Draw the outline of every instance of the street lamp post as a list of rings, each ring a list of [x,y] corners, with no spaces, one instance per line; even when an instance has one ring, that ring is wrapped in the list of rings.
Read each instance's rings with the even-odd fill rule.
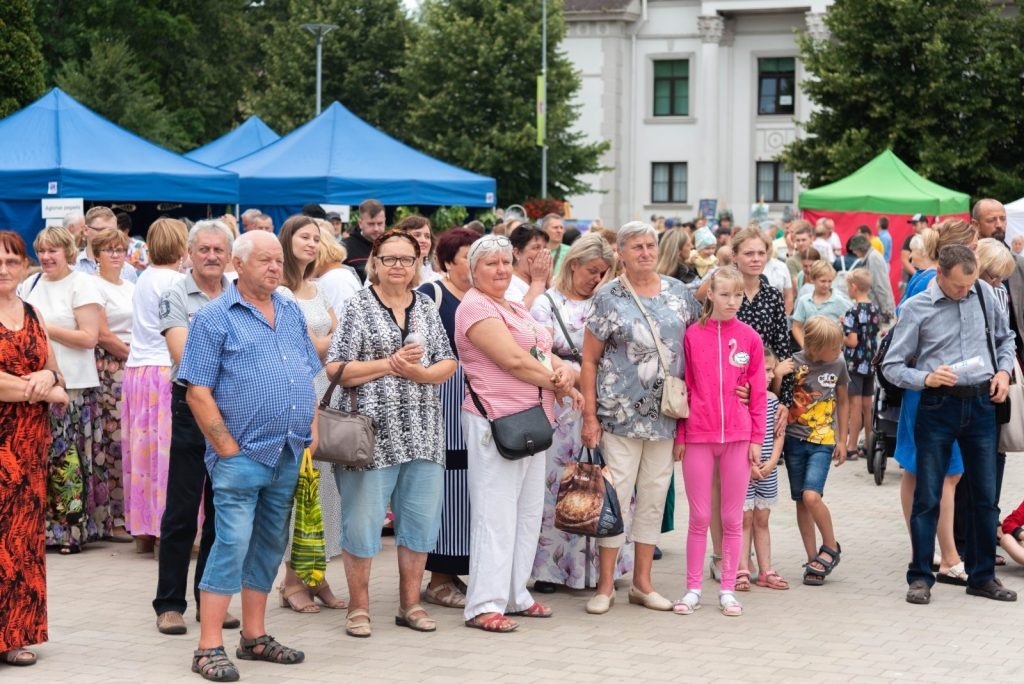
[[[302,24],[301,28],[308,31],[315,36],[316,40],[316,115],[321,114],[321,95],[322,73],[322,46],[324,37],[333,30],[340,28],[336,25],[323,23],[310,23],[306,24]]]
[[[547,107],[547,0],[542,0],[542,58],[540,98],[540,126],[542,133],[540,142],[541,146],[541,197],[546,199],[548,181],[547,177],[548,165],[547,155],[548,149],[546,137]]]

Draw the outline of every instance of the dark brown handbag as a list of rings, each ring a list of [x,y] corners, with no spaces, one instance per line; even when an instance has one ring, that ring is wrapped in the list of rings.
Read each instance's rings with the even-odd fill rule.
[[[318,420],[318,445],[313,457],[317,460],[351,468],[364,468],[372,464],[374,455],[375,435],[373,422],[370,417],[358,413],[355,388],[348,388],[350,411],[330,407],[330,400],[340,380],[343,371],[348,362],[342,362],[317,408]]]

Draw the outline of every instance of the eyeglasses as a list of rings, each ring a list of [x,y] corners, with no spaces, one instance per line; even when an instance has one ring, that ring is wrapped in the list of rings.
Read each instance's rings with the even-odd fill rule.
[[[408,268],[412,266],[416,263],[417,258],[412,256],[377,256],[376,258],[386,267],[393,267],[400,263],[403,267]]]
[[[115,248],[110,248],[101,250],[102,253],[112,257],[120,256],[124,256],[127,254],[127,250],[122,248],[121,249]]]
[[[471,260],[478,251],[485,246],[490,245],[495,245],[502,250],[512,247],[512,242],[508,237],[500,235],[489,234],[482,237],[473,242],[466,257]]]

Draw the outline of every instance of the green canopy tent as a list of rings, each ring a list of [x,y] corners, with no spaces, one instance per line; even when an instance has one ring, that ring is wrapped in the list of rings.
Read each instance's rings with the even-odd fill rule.
[[[881,214],[911,215],[921,213],[931,216],[966,213],[969,209],[969,195],[943,187],[922,177],[898,158],[892,151],[888,149],[847,177],[827,185],[801,192],[797,205],[803,210],[815,210],[829,212],[863,212]]]
[[[889,219],[892,250],[889,256],[891,282],[896,293],[901,276],[900,252],[904,242],[913,231],[908,221],[913,214],[925,214],[931,222],[937,217],[961,216],[966,218],[969,210],[969,198],[967,194],[943,187],[922,177],[887,149],[847,177],[827,185],[801,192],[797,203],[804,217],[813,224],[821,217],[833,218],[838,233],[844,244],[860,225],[868,224],[875,232],[878,218],[885,215]]]

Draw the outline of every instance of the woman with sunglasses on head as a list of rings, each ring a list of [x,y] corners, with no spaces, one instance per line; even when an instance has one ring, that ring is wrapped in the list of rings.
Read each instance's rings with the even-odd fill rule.
[[[419,603],[427,554],[434,549],[440,524],[443,496],[445,453],[444,423],[437,388],[456,371],[456,361],[433,300],[413,289],[419,284],[420,245],[408,232],[390,230],[375,240],[367,264],[368,287],[347,299],[327,355],[327,374],[332,378],[341,370],[340,386],[356,390],[358,412],[374,419],[376,438],[373,462],[364,469],[337,468],[334,475],[342,497],[342,555],[348,583],[350,604],[345,631],[350,637],[370,637],[369,584],[372,559],[381,550],[380,531],[389,502],[393,513],[399,569],[400,598],[396,624],[418,631],[435,631],[436,624]],[[336,405],[349,407],[348,392],[336,393]]]
[[[97,534],[103,538],[117,542],[132,542],[132,537],[125,531],[123,466],[121,450],[121,430],[122,386],[125,363],[129,355],[133,314],[132,302],[135,284],[121,278],[122,269],[127,257],[128,235],[119,229],[108,228],[95,235],[92,243],[98,266],[95,283],[103,298],[96,356],[96,366],[100,383],[98,391],[98,413],[101,429],[96,433],[93,443],[93,470],[90,487],[96,507],[93,517],[97,525]]]
[[[471,288],[465,295],[455,315],[455,339],[467,383],[467,395],[462,405],[462,424],[467,451],[471,528],[470,576],[464,613],[467,626],[492,632],[511,632],[519,626],[509,615],[536,618],[549,618],[552,609],[534,601],[527,587],[536,553],[544,502],[545,450],[517,460],[508,460],[497,450],[490,422],[535,408],[540,403],[548,422],[554,421],[553,402],[565,399],[577,410],[583,405],[572,368],[552,353],[552,334],[532,318],[525,307],[506,298],[512,272],[513,242],[504,236],[481,237],[467,251]]]

